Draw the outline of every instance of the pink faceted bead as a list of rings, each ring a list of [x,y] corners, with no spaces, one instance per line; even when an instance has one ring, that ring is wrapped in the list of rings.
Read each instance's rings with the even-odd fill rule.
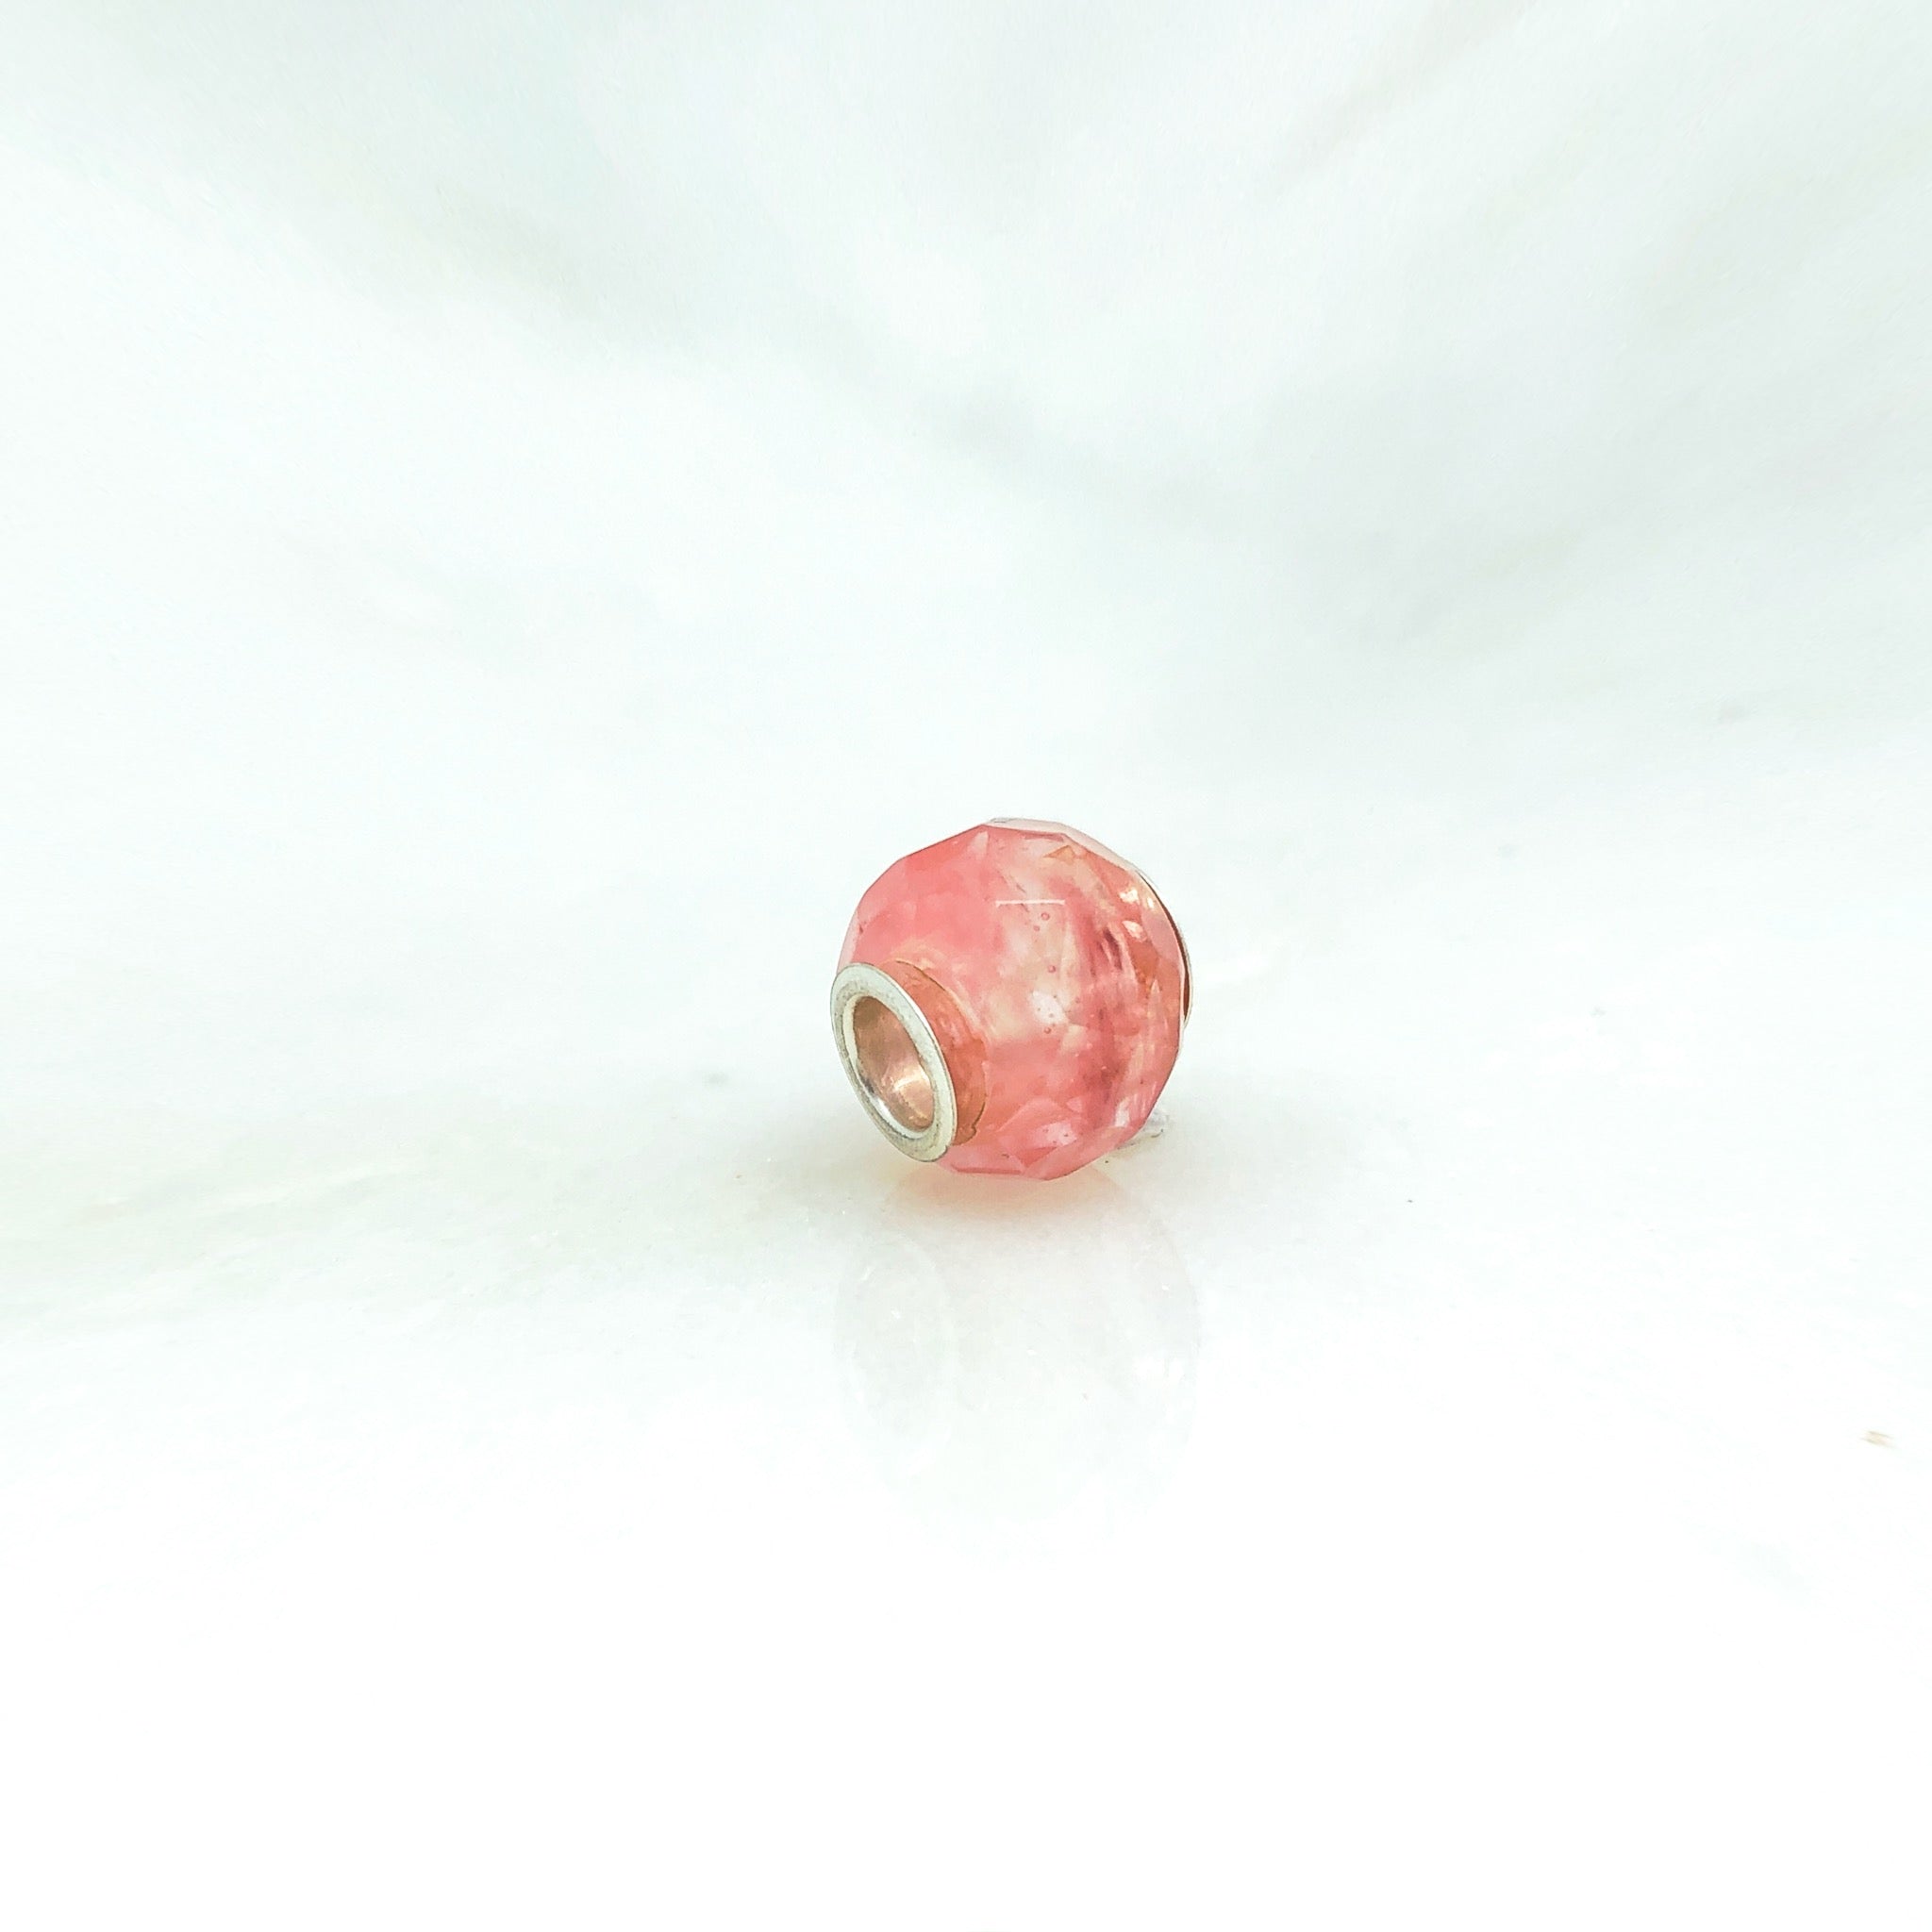
[[[864,893],[846,935],[835,993],[848,1070],[886,1132],[908,1151],[963,1172],[1050,1177],[1066,1175],[1125,1142],[1143,1125],[1175,1062],[1190,994],[1188,958],[1175,924],[1141,874],[1107,848],[1062,824],[1006,819],[976,826],[898,860]],[[928,1076],[936,1045],[950,1083],[954,1128],[946,1141],[942,1103]],[[846,968],[875,968],[891,985]]]

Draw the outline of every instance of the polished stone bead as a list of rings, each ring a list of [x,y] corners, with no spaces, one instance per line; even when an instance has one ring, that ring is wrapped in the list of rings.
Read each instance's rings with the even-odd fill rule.
[[[898,860],[862,895],[839,963],[875,966],[909,995],[939,1042],[954,1091],[958,1125],[940,1160],[962,1172],[1051,1178],[1071,1173],[1130,1140],[1147,1119],[1175,1062],[1189,997],[1189,964],[1177,927],[1143,876],[1115,853],[1062,824],[1004,819],[976,826]],[[904,1028],[874,1003],[858,1053],[882,1103],[908,1127],[932,1118]]]

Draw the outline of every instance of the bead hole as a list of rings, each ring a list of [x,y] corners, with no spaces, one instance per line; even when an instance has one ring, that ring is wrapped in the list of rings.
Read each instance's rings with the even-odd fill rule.
[[[898,1017],[878,999],[868,996],[855,1002],[850,1018],[854,1058],[867,1099],[883,1115],[909,1136],[924,1134],[932,1124],[936,1114],[932,1084],[910,1036]]]

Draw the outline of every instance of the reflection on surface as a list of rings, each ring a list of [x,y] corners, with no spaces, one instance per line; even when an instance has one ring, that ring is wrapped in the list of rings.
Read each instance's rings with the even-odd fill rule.
[[[1108,1180],[1091,1170],[1048,1185],[965,1185],[950,1174],[925,1170],[909,1176],[885,1202],[841,1289],[837,1328],[853,1422],[893,1486],[923,1512],[1012,1524],[1139,1507],[1157,1492],[1175,1463],[1191,1429],[1200,1334],[1195,1295],[1181,1260],[1158,1222]]]

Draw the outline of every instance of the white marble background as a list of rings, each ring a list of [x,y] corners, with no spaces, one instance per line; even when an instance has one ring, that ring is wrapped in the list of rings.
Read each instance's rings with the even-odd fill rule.
[[[1932,1923],[1932,1285],[1927,1279],[1932,947],[1932,25],[1919,0],[1388,0],[1120,8],[68,0],[5,10],[0,124],[0,1921],[8,1926],[1130,1927],[1904,1927]],[[955,1185],[898,1163],[849,1101],[822,1008],[849,905],[898,852],[992,813],[1066,817],[1144,863],[1190,931],[1201,992],[1165,1135],[1055,1189]]]

